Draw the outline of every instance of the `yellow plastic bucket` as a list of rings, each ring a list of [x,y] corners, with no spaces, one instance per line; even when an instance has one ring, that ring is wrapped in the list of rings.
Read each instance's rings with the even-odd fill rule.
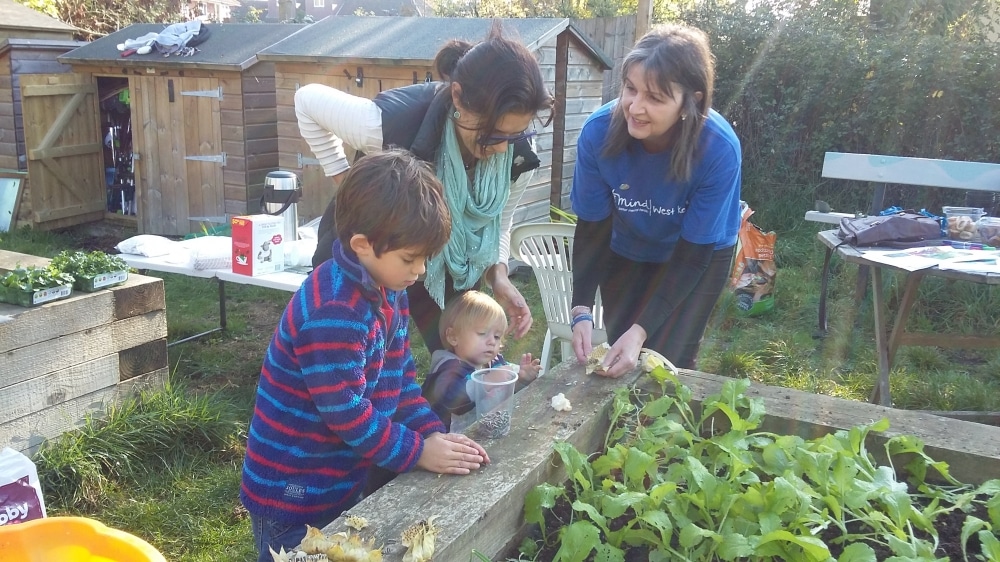
[[[164,557],[147,542],[126,532],[110,528],[95,520],[82,517],[50,517],[19,524],[0,526],[0,561],[9,562],[166,562]]]

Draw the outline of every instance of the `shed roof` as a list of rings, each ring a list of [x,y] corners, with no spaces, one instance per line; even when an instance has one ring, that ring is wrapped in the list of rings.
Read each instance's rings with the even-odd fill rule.
[[[490,18],[387,17],[373,16],[330,16],[261,51],[259,55],[260,60],[296,62],[346,62],[431,64],[442,44],[451,39],[478,41],[486,36],[493,22]],[[565,18],[503,18],[501,22],[506,36],[519,39],[529,50],[536,50],[549,40],[567,30],[582,43],[595,60],[606,69],[612,68],[612,62],[594,42]]]
[[[198,68],[214,70],[245,70],[258,62],[257,53],[266,47],[279,41],[304,28],[304,24],[259,24],[234,23],[230,24],[207,24],[210,34],[208,38],[196,48],[200,50],[190,57],[178,56],[165,57],[154,51],[145,55],[134,54],[123,59],[117,45],[130,38],[136,38],[151,32],[160,32],[167,24],[135,24],[58,57],[59,62],[75,65],[109,65],[127,68]]]
[[[63,52],[64,53],[86,44],[86,42],[81,41],[58,39],[34,39],[6,38],[0,40],[0,55],[9,50],[45,51],[47,50]]]
[[[59,20],[11,0],[0,0],[0,29],[19,29],[41,31],[67,32],[71,34],[77,30],[74,26],[65,23]]]

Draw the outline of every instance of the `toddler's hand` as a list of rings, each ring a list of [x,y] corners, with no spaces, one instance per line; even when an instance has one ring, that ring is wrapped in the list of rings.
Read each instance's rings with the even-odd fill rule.
[[[540,375],[540,360],[533,358],[531,353],[526,353],[522,355],[519,366],[518,378],[521,383],[527,384],[535,380]]]
[[[473,470],[480,468],[481,464],[490,462],[488,455],[483,447],[465,435],[452,433],[446,434],[434,433],[424,439],[424,447],[416,466],[432,472],[447,474],[468,474]]]

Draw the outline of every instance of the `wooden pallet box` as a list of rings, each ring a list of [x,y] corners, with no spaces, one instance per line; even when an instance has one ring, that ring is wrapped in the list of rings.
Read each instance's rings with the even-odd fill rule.
[[[0,447],[8,447],[31,454],[45,441],[82,426],[87,416],[101,416],[111,404],[140,389],[162,387],[168,375],[167,330],[164,289],[162,279],[130,274],[127,283],[93,293],[76,292],[69,298],[29,309],[0,303]],[[46,265],[49,259],[0,250],[0,271],[7,271],[18,265]]]

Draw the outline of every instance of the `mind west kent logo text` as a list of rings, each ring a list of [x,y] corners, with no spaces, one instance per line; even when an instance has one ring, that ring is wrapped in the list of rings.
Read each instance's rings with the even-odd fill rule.
[[[683,214],[686,210],[686,206],[664,207],[655,204],[649,199],[644,200],[628,198],[616,192],[613,192],[615,203],[618,209],[623,212],[640,213],[651,215],[671,216],[677,214]]]

